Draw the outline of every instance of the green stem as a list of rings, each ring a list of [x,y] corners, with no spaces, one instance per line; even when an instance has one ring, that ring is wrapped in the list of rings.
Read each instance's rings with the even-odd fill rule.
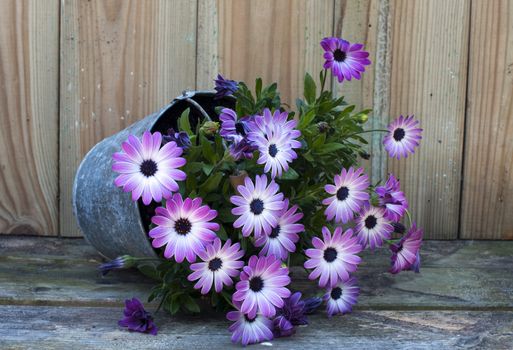
[[[385,129],[374,129],[370,130],[366,130],[359,132],[351,134],[344,136],[347,138],[357,135],[366,133],[375,132],[389,132],[389,130]]]
[[[410,213],[407,209],[406,212],[406,213],[409,223],[409,224],[410,229],[412,225],[412,221]]]
[[[321,89],[320,93],[321,95],[324,91],[325,84],[327,76],[327,69],[324,69],[324,73],[322,77],[321,84]]]

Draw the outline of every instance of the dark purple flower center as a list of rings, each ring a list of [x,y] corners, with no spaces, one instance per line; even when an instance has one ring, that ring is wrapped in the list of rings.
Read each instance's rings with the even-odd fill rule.
[[[186,218],[180,218],[175,222],[175,226],[174,227],[176,232],[181,235],[187,235],[190,231],[192,226],[190,221]]]
[[[348,198],[349,193],[349,189],[346,187],[344,186],[339,188],[336,194],[337,199],[341,201],[343,201]]]
[[[254,318],[250,318],[248,315],[244,315],[244,317],[246,321],[246,322],[251,323],[255,321],[256,319],[256,315]]]
[[[141,163],[140,168],[140,172],[146,177],[150,177],[154,175],[157,172],[158,168],[157,163],[154,161],[150,159],[149,160],[145,160]]]
[[[336,49],[333,53],[334,59],[335,61],[340,62],[344,62],[347,56],[345,52],[339,49]]]
[[[269,150],[269,155],[274,158],[277,155],[278,151],[276,144],[271,144],[269,147],[268,152]]]
[[[257,198],[258,199],[253,199],[251,203],[250,204],[250,210],[254,215],[258,215],[262,213],[264,209],[264,204],[262,200]]]
[[[337,257],[337,251],[336,249],[332,247],[329,247],[324,250],[324,257],[325,261],[329,262],[333,262]]]
[[[405,136],[405,130],[402,128],[398,128],[394,130],[393,136],[394,140],[398,142],[402,140]]]
[[[246,134],[246,131],[243,122],[236,122],[235,125],[235,129],[237,134],[243,136],[247,135]]]
[[[336,300],[340,298],[342,294],[342,289],[340,287],[336,287],[334,288],[333,288],[330,294],[332,299]]]
[[[371,229],[373,229],[377,224],[377,218],[373,215],[369,215],[365,220],[365,227],[370,230]]]
[[[249,282],[249,288],[254,292],[258,292],[262,290],[264,286],[264,283],[261,277],[260,276],[256,276],[252,278],[251,278]]]
[[[271,238],[277,238],[279,236],[280,230],[281,229],[280,225],[277,225],[276,227],[272,229],[271,234],[268,236]]]
[[[208,265],[208,269],[214,272],[218,270],[222,267],[222,261],[221,259],[216,257],[216,258],[213,259],[209,261]]]

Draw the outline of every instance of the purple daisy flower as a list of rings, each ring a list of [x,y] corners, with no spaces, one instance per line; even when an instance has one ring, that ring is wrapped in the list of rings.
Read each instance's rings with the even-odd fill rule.
[[[278,223],[278,217],[284,205],[282,193],[278,193],[279,187],[273,180],[267,186],[267,179],[266,175],[257,175],[254,184],[248,176],[244,180],[244,185],[237,186],[237,190],[241,195],[232,196],[230,200],[236,207],[231,210],[232,214],[240,217],[232,224],[236,228],[242,227],[243,236],[248,237],[254,231],[256,239],[264,233],[269,236],[272,230]]]
[[[273,319],[273,334],[275,338],[283,337],[287,337],[292,335],[295,334],[295,328],[289,320],[284,316],[278,316]]]
[[[352,312],[352,306],[356,304],[357,300],[360,290],[356,284],[357,282],[356,278],[352,277],[350,279],[344,282],[339,282],[334,288],[328,289],[326,293],[323,298],[327,303],[327,313],[330,317],[339,313],[344,314]]]
[[[187,198],[183,200],[181,194],[177,193],[166,202],[166,207],[157,207],[156,214],[152,219],[152,223],[158,226],[149,231],[149,236],[153,238],[152,247],[159,248],[165,245],[164,257],[168,259],[174,257],[178,263],[183,262],[185,257],[191,263],[196,260],[196,255],[205,251],[205,246],[214,241],[216,237],[215,231],[219,230],[219,224],[211,222],[217,215],[217,211],[211,209],[206,205],[202,205],[202,198],[196,198],[193,199]]]
[[[178,185],[176,181],[182,181],[186,179],[186,175],[183,171],[176,169],[186,164],[186,160],[181,157],[183,150],[177,146],[175,142],[169,142],[161,148],[162,135],[158,132],[152,134],[147,130],[142,137],[142,142],[133,135],[129,135],[127,141],[122,143],[122,148],[124,152],[118,152],[113,154],[114,162],[112,166],[112,170],[121,174],[115,179],[114,184],[119,187],[123,187],[124,192],[132,192],[132,200],[136,201],[142,196],[143,204],[148,205],[151,203],[152,199],[159,203],[163,198],[169,199],[173,192],[178,191]]]
[[[361,78],[361,73],[365,71],[365,66],[371,64],[371,61],[368,59],[369,53],[363,50],[363,44],[351,44],[347,41],[340,38],[333,37],[329,37],[323,39],[320,43],[325,52],[324,55],[325,60],[324,69],[331,69],[333,74],[337,77],[340,84],[345,79],[350,81],[353,77],[358,80]]]
[[[373,250],[377,247],[381,247],[383,245],[383,241],[390,239],[394,228],[390,222],[385,216],[385,210],[379,207],[375,207],[365,204],[359,216],[355,220],[356,225],[355,229],[359,243],[364,250],[368,244],[371,250]]]
[[[320,306],[322,303],[322,298],[318,297],[311,297],[304,300],[305,307],[304,311],[306,315],[311,314],[317,310]]]
[[[105,276],[109,271],[114,270],[127,269],[133,267],[135,264],[135,259],[128,255],[123,255],[105,263],[100,264],[98,268],[103,276]]]
[[[272,256],[266,257],[261,257],[251,256],[248,262],[248,265],[244,267],[240,275],[240,280],[236,285],[236,291],[232,297],[234,302],[242,302],[240,310],[251,318],[254,318],[258,312],[267,317],[273,317],[276,313],[276,308],[281,308],[284,304],[284,298],[288,298],[291,293],[286,287],[290,282],[289,272],[287,268],[281,267],[281,261]]]
[[[240,244],[236,243],[232,245],[229,238],[221,248],[221,240],[217,237],[212,244],[207,246],[205,250],[198,252],[198,255],[204,262],[191,264],[190,269],[194,272],[187,277],[189,281],[199,280],[193,288],[200,289],[202,294],[207,294],[213,285],[215,285],[215,290],[218,294],[222,291],[223,285],[230,286],[234,283],[232,279],[240,275],[240,270],[244,265],[244,261],[238,260],[244,256],[244,251],[240,250]]]
[[[328,221],[335,219],[335,223],[346,223],[354,218],[354,213],[358,213],[363,204],[369,200],[370,196],[366,191],[369,185],[368,176],[363,173],[364,169],[360,168],[355,171],[352,166],[349,170],[343,169],[340,175],[335,175],[334,180],[334,185],[329,184],[325,186],[326,193],[333,195],[321,202],[329,207],[324,211]]]
[[[301,299],[302,295],[300,292],[295,292],[288,298],[284,299],[284,304],[282,308],[278,310],[277,314],[285,317],[291,324],[295,326],[300,325],[304,325],[308,324],[306,313],[306,306],[305,301]]]
[[[231,339],[233,343],[240,342],[245,346],[249,344],[259,343],[265,341],[273,339],[273,321],[259,314],[255,315],[254,317],[250,317],[242,312],[238,310],[236,311],[231,311],[227,313],[227,319],[234,322],[229,328],[229,331],[233,333]],[[240,305],[236,303],[235,306],[240,309]]]
[[[218,74],[217,79],[214,80],[216,93],[214,99],[220,99],[224,97],[232,95],[237,91],[238,87],[238,83],[234,80],[226,79],[220,74]]]
[[[422,138],[421,133],[424,130],[418,127],[419,121],[414,119],[414,115],[405,117],[401,116],[392,122],[388,127],[389,131],[383,140],[383,142],[385,149],[391,157],[399,159],[402,157],[406,158],[410,154],[414,154],[414,148],[419,145]]]
[[[219,117],[221,124],[220,135],[227,140],[237,142],[241,141],[247,134],[250,130],[249,125],[249,118],[243,118],[239,119],[235,111],[228,108],[223,108]]]
[[[301,143],[295,139],[301,135],[299,130],[294,129],[297,124],[296,120],[287,121],[288,114],[285,112],[275,111],[274,116],[269,119],[270,111],[266,109],[263,116],[256,116],[253,125],[252,131],[248,135],[248,139],[258,148],[260,155],[257,161],[258,164],[264,164],[264,172],[271,172],[271,177],[281,176],[283,172],[288,170],[289,164],[298,157],[293,148],[301,148]],[[265,122],[268,118],[270,122]]]
[[[263,247],[261,250],[259,255],[273,255],[277,258],[283,260],[287,259],[289,253],[296,251],[296,244],[299,239],[299,233],[304,231],[304,225],[296,223],[303,217],[303,213],[296,213],[299,206],[295,205],[288,209],[289,203],[288,199],[285,199],[283,208],[278,215],[278,222],[269,235],[262,235],[257,239],[255,241],[254,245],[257,247]]]
[[[239,141],[231,143],[229,147],[229,152],[232,157],[235,161],[242,159],[253,159],[253,153],[257,148],[245,137]]]
[[[402,237],[398,243],[390,245],[390,249],[392,252],[391,262],[392,266],[390,270],[391,274],[396,274],[404,270],[412,269],[417,272],[420,265],[420,257],[419,252],[422,242],[423,234],[423,230],[416,227],[415,222],[406,235]]]
[[[357,265],[361,262],[361,258],[355,255],[362,251],[361,245],[357,243],[357,238],[353,236],[353,232],[350,228],[343,233],[341,227],[335,228],[333,236],[327,227],[323,227],[322,230],[324,241],[315,236],[312,240],[313,247],[304,251],[309,258],[304,264],[305,269],[313,269],[309,276],[310,281],[320,277],[319,282],[319,287],[324,287],[328,285],[334,287],[340,280],[344,281],[349,279],[349,274],[357,270]]]
[[[124,318],[118,321],[119,326],[123,327],[127,327],[129,331],[134,331],[144,333],[148,333],[153,335],[157,335],[158,330],[156,326],[153,321],[153,317],[144,308],[144,307],[138,298],[132,298],[132,300],[125,300]]]
[[[185,131],[175,132],[174,128],[169,128],[171,129],[168,129],[167,135],[162,135],[163,139],[162,141],[163,145],[164,145],[172,141],[176,143],[178,147],[182,148],[184,151],[191,147],[191,143],[190,139],[188,135]]]
[[[400,185],[399,180],[395,178],[393,174],[390,174],[389,178],[386,182],[384,186],[380,186],[376,187],[375,191],[379,198],[379,204],[385,208],[385,217],[391,221],[399,221],[403,217],[405,213],[408,208],[408,202],[405,195],[400,189]]]

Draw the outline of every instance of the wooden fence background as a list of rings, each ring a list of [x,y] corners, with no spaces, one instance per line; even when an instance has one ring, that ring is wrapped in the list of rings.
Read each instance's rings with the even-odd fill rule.
[[[399,114],[416,113],[425,131],[421,150],[405,161],[392,161],[381,153],[380,138],[371,140],[372,161],[368,165],[375,180],[391,170],[399,176],[417,220],[431,239],[513,239],[513,0],[182,0],[0,0],[0,233],[79,236],[71,210],[71,186],[76,168],[84,155],[95,143],[160,108],[183,90],[211,88],[214,76],[219,72],[233,79],[252,81],[258,74],[267,82],[277,81],[285,101],[291,102],[302,90],[302,75],[305,70],[317,74],[323,62],[319,42],[324,36],[338,35],[354,42],[363,42],[371,53],[373,64],[362,80],[336,86],[337,91],[358,105],[374,108],[370,126],[382,127]]]

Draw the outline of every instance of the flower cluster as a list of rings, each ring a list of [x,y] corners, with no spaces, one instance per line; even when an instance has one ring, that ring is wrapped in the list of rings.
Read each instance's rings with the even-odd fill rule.
[[[297,101],[297,118],[281,104],[275,83],[263,89],[261,79],[256,80],[255,96],[244,83],[226,79],[220,75],[216,80],[216,102],[232,95],[235,105],[218,107],[218,118],[200,121],[193,132],[186,110],[177,122],[178,130],[169,129],[163,137],[160,131],[145,131],[140,139],[131,134],[121,146],[122,151],[114,154],[112,169],[119,174],[113,183],[130,193],[133,200],[155,209],[148,228],[148,236],[161,257],[160,263],[152,268],[136,258],[123,257],[101,266],[101,271],[136,266],[161,282],[151,293],[150,300],[160,297],[162,307],[172,313],[179,311],[200,312],[197,299],[210,300],[217,309],[233,308],[227,314],[233,341],[245,345],[294,334],[297,326],[307,324],[307,315],[324,303],[328,316],[350,313],[357,302],[360,291],[355,273],[362,260],[360,253],[367,248],[373,250],[388,245],[391,252],[390,272],[394,274],[407,270],[418,272],[420,267],[420,249],[423,233],[410,218],[408,202],[397,178],[391,173],[383,185],[372,185],[363,168],[356,166],[359,156],[369,157],[359,142],[370,110],[352,114],[354,107],[344,107],[343,98],[336,98],[331,91],[324,91],[328,68],[340,82],[359,79],[370,62],[362,44],[352,44],[340,38],[324,38],[321,43],[326,61],[321,76],[321,92],[317,92],[316,84],[308,73],[305,78],[304,100]],[[422,130],[413,116],[399,116],[385,131],[383,144],[390,156],[399,159],[413,154],[420,141]],[[125,317],[119,324],[135,331],[156,333],[152,318],[135,299],[127,302]],[[291,291],[289,269],[292,264],[303,265],[321,289],[316,297],[305,298],[298,292]]]

